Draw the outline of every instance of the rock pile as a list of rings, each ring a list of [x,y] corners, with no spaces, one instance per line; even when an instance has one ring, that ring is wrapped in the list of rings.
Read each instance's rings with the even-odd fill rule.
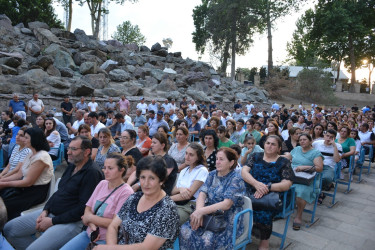
[[[0,15],[0,93],[9,94],[16,92],[26,94],[37,92],[45,96],[89,96],[94,95],[99,97],[124,95],[129,96],[143,96],[151,98],[172,98],[179,99],[186,95],[191,97],[198,101],[206,101],[215,100],[221,102],[232,102],[236,99],[248,100],[260,102],[268,102],[267,92],[253,87],[245,86],[240,83],[221,76],[207,63],[182,58],[180,51],[172,53],[158,43],[154,44],[151,48],[134,44],[122,44],[116,40],[102,41],[97,41],[86,35],[83,30],[76,29],[73,33],[59,29],[49,28],[47,24],[40,22],[34,22],[28,23],[26,28],[23,23],[13,26],[10,19],[4,15]]]

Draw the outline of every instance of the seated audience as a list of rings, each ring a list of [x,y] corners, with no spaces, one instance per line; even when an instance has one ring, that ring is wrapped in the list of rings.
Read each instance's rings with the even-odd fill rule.
[[[95,158],[95,161],[101,170],[104,166],[104,162],[106,158],[107,154],[115,152],[121,152],[119,148],[114,142],[111,135],[110,130],[106,128],[103,128],[99,130],[98,134],[100,146],[99,146],[97,154]]]

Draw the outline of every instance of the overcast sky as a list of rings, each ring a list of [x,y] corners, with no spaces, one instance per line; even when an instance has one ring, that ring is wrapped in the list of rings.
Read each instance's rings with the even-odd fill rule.
[[[195,50],[195,45],[192,41],[192,34],[194,27],[192,15],[194,7],[201,4],[201,0],[141,0],[133,4],[126,2],[122,5],[111,3],[109,5],[108,26],[108,40],[116,29],[116,26],[128,20],[134,25],[138,25],[142,33],[146,38],[146,45],[150,47],[157,42],[162,43],[163,38],[171,38],[173,41],[173,45],[170,51],[174,52],[181,51],[183,58],[189,58],[197,60],[199,56]],[[287,58],[286,46],[287,42],[291,40],[295,25],[296,20],[303,14],[305,10],[313,6],[312,1],[305,5],[300,12],[291,14],[277,21],[274,26],[273,35],[273,55],[274,65],[281,65]],[[236,56],[236,68],[239,67],[249,68],[254,67],[260,67],[267,64],[267,38],[266,34],[259,34],[254,37],[254,43],[245,56]],[[74,1],[72,31],[77,28],[82,29],[88,34],[92,34],[91,27],[91,21],[87,4],[81,7]],[[58,14],[59,19],[63,20],[64,14],[63,8],[55,4],[56,13]],[[210,62],[208,55],[204,55],[201,61]],[[230,64],[228,70],[230,69]]]

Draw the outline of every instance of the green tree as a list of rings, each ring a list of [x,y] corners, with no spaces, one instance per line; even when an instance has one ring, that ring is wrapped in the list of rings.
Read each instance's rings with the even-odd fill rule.
[[[193,12],[193,18],[195,27],[195,31],[193,33],[193,41],[196,46],[196,51],[200,53],[204,53],[207,45],[211,45],[212,51],[215,54],[220,54],[221,62],[220,71],[225,73],[228,63],[231,59],[231,77],[234,78],[235,72],[235,58],[236,54],[244,54],[249,48],[253,41],[252,37],[258,25],[258,17],[252,13],[254,1],[250,0],[202,0],[202,5],[196,6]]]
[[[125,44],[131,43],[135,43],[140,46],[141,45],[142,45],[146,42],[146,38],[142,35],[138,26],[139,25],[132,25],[130,21],[126,21],[121,24],[117,26],[117,30],[112,36],[112,38],[117,40]]]
[[[109,10],[105,8],[104,4],[104,0],[79,0],[81,6],[82,6],[86,3],[89,9],[91,18],[91,25],[93,36],[98,40],[100,28],[101,18],[103,14],[108,14]],[[132,3],[139,1],[137,0],[108,0],[108,3],[113,2],[117,4],[121,4],[121,5],[126,1],[128,1]]]
[[[273,41],[272,32],[273,26],[276,20],[290,14],[294,11],[298,11],[301,4],[307,0],[258,0],[253,2],[257,3],[256,4],[256,8],[255,12],[262,18],[262,26],[259,26],[262,32],[267,31],[268,47],[268,73],[272,72],[273,64],[273,44],[272,46]]]
[[[61,3],[61,4],[68,13],[68,22],[66,27],[67,31],[71,31],[72,20],[73,10],[73,0],[56,0],[56,2]]]
[[[33,1],[27,0],[0,0],[0,12],[8,16],[11,20],[13,25],[20,23],[28,24],[28,22],[39,21],[47,23],[51,27],[62,28],[62,21],[58,20],[53,8],[52,4],[52,0],[37,0]]]

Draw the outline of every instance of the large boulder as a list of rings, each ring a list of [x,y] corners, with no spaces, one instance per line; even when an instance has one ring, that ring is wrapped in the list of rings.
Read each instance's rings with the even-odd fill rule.
[[[97,64],[94,62],[85,62],[80,65],[80,73],[83,75],[92,74],[96,74],[97,72]]]
[[[129,50],[132,51],[136,52],[139,51],[139,48],[137,44],[135,43],[131,43],[129,44],[125,44],[124,47]]]
[[[38,57],[37,62],[36,60],[35,65],[37,65],[43,68],[44,69],[46,69],[49,65],[53,64],[53,57],[50,55],[46,55],[48,56],[42,56]]]
[[[130,79],[130,74],[127,72],[121,69],[115,69],[109,72],[109,78],[113,81],[117,82],[121,82],[126,81]]]
[[[162,80],[164,73],[162,70],[158,69],[152,69],[151,72],[151,76],[155,78],[160,82]]]
[[[48,84],[54,88],[61,89],[70,89],[70,83],[66,82],[61,79],[57,77],[50,77],[48,80],[47,84]]]
[[[34,34],[30,29],[26,28],[20,28],[21,33],[26,35],[33,36]]]
[[[90,42],[90,38],[86,35],[85,31],[79,29],[75,29],[74,33],[76,40],[77,40],[83,43],[88,43]]]
[[[159,84],[154,86],[155,90],[162,91],[167,91],[165,92],[172,91],[176,91],[178,89],[174,81],[168,77],[164,78]]]
[[[49,29],[49,27],[46,23],[38,21],[34,21],[36,22],[30,22],[28,23],[28,27],[31,29],[43,28],[44,29]]]
[[[55,66],[51,64],[52,65],[49,65],[46,71],[49,75],[57,77],[61,77],[61,73],[60,72]]]
[[[183,79],[184,81],[190,85],[196,83],[196,82],[200,82],[207,81],[208,80],[206,75],[202,72],[189,72]]]
[[[54,66],[58,68],[63,68],[65,67],[70,68],[74,70],[76,67],[76,66],[72,58],[69,53],[68,53],[64,51],[58,51],[55,56],[54,59]]]
[[[168,55],[168,51],[164,49],[162,49],[152,52],[152,54],[163,57],[166,57]]]
[[[88,83],[82,80],[78,80],[80,81],[76,81],[73,85],[72,83],[71,91],[73,96],[89,96],[93,94],[95,89],[94,87],[93,87]]]
[[[18,73],[17,69],[10,67],[6,65],[0,65],[2,73],[2,74],[7,75],[18,75]]]
[[[91,86],[96,89],[102,89],[106,87],[108,83],[108,81],[105,76],[104,74],[87,74],[81,78],[81,80],[90,84],[90,86]]]
[[[66,67],[59,67],[58,69],[60,72],[62,77],[73,77],[74,73],[75,72],[71,69]]]
[[[36,44],[32,42],[27,42],[25,46],[24,51],[28,54],[34,57],[38,56],[40,53],[40,47]]]
[[[22,61],[18,59],[20,58],[10,57],[4,57],[0,58],[0,65],[4,65],[14,68],[16,68],[20,66],[22,62]]]
[[[194,89],[189,88],[186,93],[191,96],[195,100],[199,102],[203,101],[208,102],[210,101],[210,99],[205,93],[201,91],[197,91]]]
[[[140,47],[140,51],[143,52],[150,52],[150,50],[146,45],[145,47],[144,45]]]
[[[61,44],[60,43],[60,41],[50,30],[42,28],[37,28],[33,30],[35,36],[38,40],[40,42],[44,45],[48,45],[47,46],[53,43]]]
[[[12,25],[11,21],[6,15],[2,14],[1,16],[0,14],[0,36],[8,35],[12,35],[14,33],[14,29]]]
[[[159,43],[155,43],[151,48],[151,52],[157,51],[161,49],[162,48],[160,44]]]

